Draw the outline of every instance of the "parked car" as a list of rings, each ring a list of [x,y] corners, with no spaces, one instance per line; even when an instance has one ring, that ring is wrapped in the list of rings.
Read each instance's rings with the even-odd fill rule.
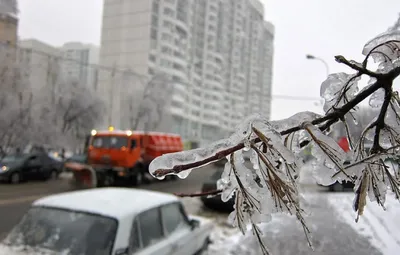
[[[0,181],[7,181],[14,184],[18,183],[22,181],[42,179],[43,180],[56,179],[62,170],[62,162],[55,160],[45,153],[34,153],[30,154],[17,154],[9,155],[0,160]]]
[[[224,211],[233,211],[234,201],[234,196],[229,200],[227,202],[223,202],[220,195],[216,195],[218,196],[214,196],[210,197],[206,196],[201,197],[202,202],[207,208]],[[206,192],[216,190],[217,188],[217,182],[220,178],[224,170],[224,166],[219,166],[213,174],[208,180],[204,182],[202,188],[202,192]]]
[[[205,249],[209,243],[209,236],[213,226],[212,221],[204,218],[187,215],[179,199],[175,195],[137,189],[117,188],[100,188],[88,190],[69,192],[45,197],[35,201],[20,222],[14,227],[0,245],[0,254],[12,255],[23,249],[24,253],[17,254],[41,254],[48,251],[53,254],[88,255],[103,254],[112,255],[179,254],[198,254]]]
[[[328,186],[324,186],[320,184],[318,184],[319,186],[328,187],[329,191],[334,192],[342,192],[346,190],[347,189],[353,189],[354,187],[354,183],[350,181],[342,181],[342,183],[341,183],[337,181],[336,182]],[[350,164],[349,160],[344,163],[344,165]],[[354,179],[356,179],[356,176],[353,176]]]

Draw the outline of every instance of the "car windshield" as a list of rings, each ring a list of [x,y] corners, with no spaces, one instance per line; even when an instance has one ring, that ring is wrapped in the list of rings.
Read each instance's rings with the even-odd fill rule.
[[[24,155],[8,155],[1,159],[1,163],[7,164],[5,163],[10,163],[22,160],[27,156]]]
[[[42,207],[32,207],[23,218],[20,222],[10,233],[7,237],[4,242],[7,245],[15,247],[27,247],[35,249],[44,249],[53,251],[59,254],[78,255],[111,254],[118,225],[117,220],[107,217],[82,212],[70,211],[52,208]]]
[[[127,137],[119,136],[95,136],[93,139],[92,143],[93,147],[98,148],[114,148],[119,149],[122,147],[127,147],[128,143],[128,139]]]

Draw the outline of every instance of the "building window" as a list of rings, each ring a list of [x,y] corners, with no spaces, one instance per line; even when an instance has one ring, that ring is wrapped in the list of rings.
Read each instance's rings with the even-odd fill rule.
[[[164,15],[172,17],[174,17],[174,11],[171,9],[166,7],[165,9],[164,7]]]
[[[157,29],[152,28],[151,31],[151,39],[155,39],[156,41],[157,37]]]
[[[159,11],[159,0],[154,0],[153,3],[153,13],[158,13]]]

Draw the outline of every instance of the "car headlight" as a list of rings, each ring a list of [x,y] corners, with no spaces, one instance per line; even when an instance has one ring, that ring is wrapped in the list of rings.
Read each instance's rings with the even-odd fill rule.
[[[2,166],[1,169],[1,171],[6,171],[10,168],[6,166]]]

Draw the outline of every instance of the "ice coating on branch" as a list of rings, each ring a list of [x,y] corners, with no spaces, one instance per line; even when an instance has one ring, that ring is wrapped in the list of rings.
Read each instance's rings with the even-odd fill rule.
[[[369,105],[374,108],[380,108],[382,106],[384,99],[385,93],[384,89],[381,88],[372,94],[369,100]]]
[[[216,142],[205,148],[194,149],[194,150],[178,152],[178,153],[165,154],[157,158],[152,161],[149,167],[149,171],[155,178],[154,171],[161,169],[172,169],[181,165],[187,164],[200,161],[215,154],[216,153],[227,148],[229,148],[237,144],[236,142],[237,137],[235,135],[234,139],[224,139]],[[181,173],[179,177],[183,178],[187,177],[188,173],[190,173],[187,169],[185,173]],[[164,178],[161,176],[157,176],[157,178]]]
[[[153,160],[149,167],[149,172],[155,177],[161,179],[164,177],[160,175],[155,176],[155,172],[158,170],[164,170],[179,169],[179,166],[190,164],[201,161],[205,159],[213,156],[217,153],[235,146],[241,143],[246,143],[251,137],[251,130],[253,123],[260,123],[257,125],[262,125],[263,130],[272,130],[272,126],[268,122],[268,121],[259,114],[254,114],[250,116],[241,124],[236,128],[236,132],[227,139],[223,139],[213,143],[206,147],[177,153],[165,154]],[[198,166],[182,172],[182,170],[178,176],[181,178],[186,178],[192,169],[197,168],[202,166]],[[167,173],[171,175],[175,173]],[[276,137],[272,138],[276,140]],[[219,158],[215,160],[222,159]]]
[[[321,96],[324,100],[324,104],[323,108],[326,113],[334,106],[339,107],[346,103],[346,100],[351,100],[359,90],[357,84],[360,79],[360,77],[353,78],[356,76],[354,74],[350,75],[351,74],[341,73],[336,73],[330,74],[326,80],[321,84],[320,93]],[[345,92],[346,97],[340,97]],[[343,88],[348,84],[346,89]]]
[[[346,153],[338,144],[335,140],[328,136],[322,133],[319,128],[309,123],[305,123],[305,127],[307,131],[311,136],[313,141],[312,144],[312,153],[316,160],[313,164],[313,176],[320,184],[324,185],[328,185],[332,184],[337,180],[342,181],[337,178],[332,178],[334,174],[338,172],[343,170],[343,164],[347,157]]]
[[[295,127],[300,125],[305,122],[310,122],[315,119],[322,117],[321,115],[313,112],[307,111],[303,112],[300,112],[295,114],[288,118],[277,121],[272,121],[270,122],[272,126],[276,131],[280,132],[289,128]]]
[[[392,99],[391,103],[387,111],[386,117],[385,119],[385,123],[398,133],[400,133],[400,107],[399,105],[400,99],[397,92],[395,92],[394,97],[396,99]]]
[[[392,61],[400,57],[400,53],[398,49],[400,48],[400,31],[395,30],[393,31],[389,31],[381,34],[376,37],[368,42],[366,44],[363,49],[362,54],[366,56],[369,54],[371,55],[375,62],[383,62],[389,59],[391,61]],[[370,54],[371,50],[374,53]]]

